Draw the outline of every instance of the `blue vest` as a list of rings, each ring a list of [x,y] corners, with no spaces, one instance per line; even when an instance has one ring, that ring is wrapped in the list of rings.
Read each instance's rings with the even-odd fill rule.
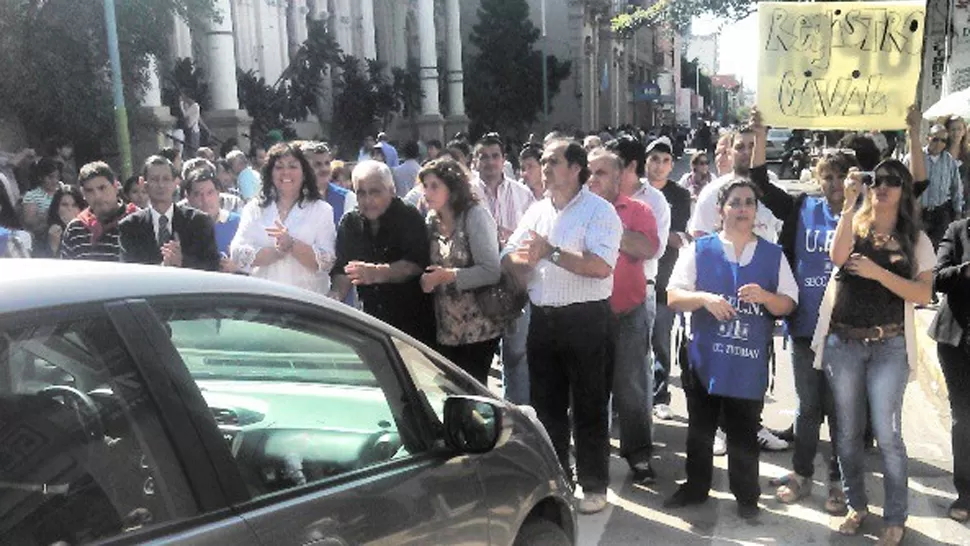
[[[689,362],[709,394],[737,398],[760,400],[764,397],[768,383],[768,348],[772,341],[774,318],[764,306],[740,302],[737,297],[739,287],[751,283],[757,284],[769,292],[777,292],[778,274],[782,251],[780,247],[759,237],[751,263],[743,267],[728,261],[721,241],[716,234],[697,239],[695,246],[697,269],[704,272],[697,276],[696,290],[722,295],[737,311],[736,319],[720,322],[703,307],[692,313],[691,324],[692,338],[689,345]]]
[[[794,313],[790,315],[787,322],[789,335],[794,338],[811,338],[814,334],[818,318],[818,313],[833,266],[830,258],[829,251],[834,239],[839,217],[833,214],[825,200],[817,197],[807,197],[799,213],[795,247],[795,260],[793,273],[799,288],[799,302]]]
[[[339,227],[341,219],[345,211],[346,198],[349,190],[330,182],[329,184],[325,200],[333,208],[334,222],[335,227]]]
[[[241,217],[238,213],[230,212],[226,223],[215,222],[214,227],[216,241],[219,252],[228,256],[230,245],[238,229]]]

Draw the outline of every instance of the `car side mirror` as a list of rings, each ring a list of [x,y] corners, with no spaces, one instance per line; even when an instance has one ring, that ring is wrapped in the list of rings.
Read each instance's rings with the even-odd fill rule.
[[[502,407],[496,402],[485,397],[471,396],[451,396],[446,399],[444,405],[444,425],[445,439],[448,446],[462,453],[478,454],[490,451],[497,445],[502,434],[505,416]]]

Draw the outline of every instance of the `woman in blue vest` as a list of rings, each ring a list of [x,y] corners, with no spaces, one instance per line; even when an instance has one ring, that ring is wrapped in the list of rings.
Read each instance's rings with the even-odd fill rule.
[[[853,170],[844,184],[844,203],[830,254],[833,263],[840,269],[826,288],[812,345],[816,353],[816,367],[823,366],[833,393],[837,416],[837,446],[844,490],[850,510],[838,528],[841,533],[855,536],[868,514],[868,500],[865,488],[863,433],[865,426],[867,401],[883,464],[885,497],[883,518],[885,526],[878,545],[898,545],[903,539],[908,511],[907,455],[901,432],[902,404],[907,381],[916,364],[914,303],[928,304],[931,298],[935,257],[929,238],[920,229],[917,201],[914,191],[913,178],[906,166],[894,159],[880,163],[870,177]]]
[[[743,518],[755,517],[759,512],[759,448],[757,436],[768,380],[768,349],[772,341],[775,317],[784,316],[794,311],[799,292],[782,248],[756,236],[754,226],[758,203],[757,189],[751,182],[740,180],[721,188],[717,202],[723,228],[718,233],[697,239],[678,259],[667,289],[669,305],[677,311],[691,313],[691,337],[688,348],[689,364],[682,375],[689,416],[686,471],[688,480],[665,502],[665,507],[679,507],[705,502],[712,483],[714,432],[722,415],[727,438],[730,489],[737,499],[739,515]]]

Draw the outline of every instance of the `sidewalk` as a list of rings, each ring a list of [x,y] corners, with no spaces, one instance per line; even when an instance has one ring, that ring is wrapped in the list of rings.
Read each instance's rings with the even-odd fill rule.
[[[916,309],[915,319],[918,350],[918,359],[917,380],[930,403],[934,412],[938,417],[946,430],[951,430],[951,418],[946,383],[937,357],[936,342],[926,333],[936,313],[936,309],[930,308]]]

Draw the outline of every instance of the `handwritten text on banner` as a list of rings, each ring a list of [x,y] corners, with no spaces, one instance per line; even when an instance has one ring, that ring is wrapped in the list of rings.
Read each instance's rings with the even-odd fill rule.
[[[911,2],[848,2],[790,3],[763,2],[759,4],[760,33],[758,95],[758,105],[767,123],[773,126],[795,128],[888,130],[905,128],[906,109],[915,99],[922,57],[924,4]]]

